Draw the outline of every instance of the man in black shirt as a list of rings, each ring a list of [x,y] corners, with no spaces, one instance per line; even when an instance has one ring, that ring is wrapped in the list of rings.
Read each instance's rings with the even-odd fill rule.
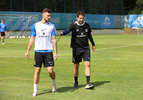
[[[75,84],[74,82],[74,87],[78,87],[78,78],[79,68],[79,64],[82,60],[83,57],[85,68],[85,74],[87,82],[86,86],[84,87],[87,89],[95,88],[93,87],[95,86],[90,83],[90,50],[88,42],[88,38],[92,44],[92,49],[94,53],[95,49],[95,44],[92,37],[91,32],[91,30],[89,24],[84,21],[84,19],[85,15],[83,11],[78,11],[76,15],[77,21],[73,23],[69,26],[69,28],[64,31],[60,33],[59,32],[59,36],[68,34],[71,30],[72,32],[71,43],[71,47],[73,50],[72,55],[73,53],[73,57],[74,69],[73,69]]]

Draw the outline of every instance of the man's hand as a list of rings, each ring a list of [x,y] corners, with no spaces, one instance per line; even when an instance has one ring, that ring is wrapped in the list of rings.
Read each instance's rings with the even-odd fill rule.
[[[55,52],[54,56],[54,60],[55,62],[58,58],[58,56]]]
[[[63,34],[61,31],[59,34],[59,36],[60,38]]]
[[[29,58],[29,52],[26,52],[25,57],[28,58]]]
[[[96,48],[97,47],[93,46],[92,47],[93,52],[95,52]]]
[[[5,31],[5,36],[7,33],[7,31]]]

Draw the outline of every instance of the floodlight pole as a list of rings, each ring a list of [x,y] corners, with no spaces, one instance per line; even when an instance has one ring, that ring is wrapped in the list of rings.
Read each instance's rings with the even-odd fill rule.
[[[83,0],[81,0],[81,9],[83,12]]]
[[[10,9],[12,12],[12,0],[10,0]]]
[[[64,13],[66,13],[66,0],[64,0]]]
[[[112,8],[111,4],[112,4],[111,0],[110,0],[110,16],[112,13],[112,9],[111,8]]]
[[[55,1],[55,14],[56,12],[56,0]]]
[[[90,0],[89,1],[89,15],[90,13]]]
[[[123,0],[122,1],[122,16],[123,14]]]
[[[74,0],[73,1],[73,14],[74,12]]]
[[[34,0],[34,12],[36,12],[36,0]]]
[[[116,16],[117,14],[117,0],[116,1]]]
[[[105,14],[105,0],[103,0],[103,14]]]
[[[98,0],[96,0],[96,9],[98,15]]]
[[[24,11],[24,0],[23,1],[23,13]]]
[[[45,1],[45,9],[46,7],[46,0]]]

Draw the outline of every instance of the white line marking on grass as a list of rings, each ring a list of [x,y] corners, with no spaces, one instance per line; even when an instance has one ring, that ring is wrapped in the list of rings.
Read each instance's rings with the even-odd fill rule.
[[[65,54],[60,54],[57,56],[69,55],[73,54],[72,53],[69,53]]]
[[[104,61],[106,59],[90,59],[93,60]]]
[[[14,56],[0,56],[0,57],[7,58],[26,58],[26,57]],[[28,57],[31,58],[35,58],[33,57]]]
[[[135,61],[143,62],[143,60],[129,60],[127,61],[132,61],[137,62]]]
[[[14,56],[0,56],[0,57],[7,58],[25,58],[27,57],[22,57]],[[139,61],[137,62],[143,62],[143,60],[122,60],[124,61],[128,61],[132,62],[131,61],[135,62]],[[103,61],[107,59],[105,59],[92,59],[90,60]],[[31,58],[35,58],[33,57],[28,57]],[[60,56],[62,56],[61,54]],[[27,59],[28,59],[29,58],[27,58]],[[58,57],[58,59],[59,59],[59,58]]]
[[[97,51],[106,50],[119,48],[131,47],[132,46],[143,45],[143,43],[139,43],[141,44],[134,44],[123,46],[113,47],[100,49],[96,50]]]

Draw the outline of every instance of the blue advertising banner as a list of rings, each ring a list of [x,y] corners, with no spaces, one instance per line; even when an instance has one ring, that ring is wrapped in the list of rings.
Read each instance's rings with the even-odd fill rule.
[[[85,20],[90,26],[90,28],[100,28],[100,15],[98,15],[86,14],[86,16]]]
[[[60,19],[60,13],[52,13],[51,17],[50,22],[55,25],[56,29],[61,29],[60,25],[61,21],[60,22],[61,17]]]
[[[143,15],[126,15],[122,16],[118,15],[103,15],[89,14],[85,14],[85,21],[89,24],[91,28],[113,28],[134,27],[143,27]],[[7,30],[31,30],[32,27],[36,22],[41,21],[42,17],[42,13],[34,12],[22,12],[0,11],[0,22],[2,18],[3,19],[4,19],[7,26]],[[76,18],[76,14],[74,13],[52,13],[51,19],[50,22],[54,24],[57,30],[58,29],[67,29],[71,23],[75,22],[77,20]]]
[[[76,14],[68,13],[60,13],[61,15],[60,19],[61,17],[61,23],[60,26],[61,24],[61,29],[67,29],[71,23],[75,22],[76,20]]]
[[[129,28],[135,27],[139,28],[142,28],[143,26],[143,15],[129,15]]]
[[[113,28],[113,22],[114,24],[113,19],[113,15],[100,15],[100,28]]]

